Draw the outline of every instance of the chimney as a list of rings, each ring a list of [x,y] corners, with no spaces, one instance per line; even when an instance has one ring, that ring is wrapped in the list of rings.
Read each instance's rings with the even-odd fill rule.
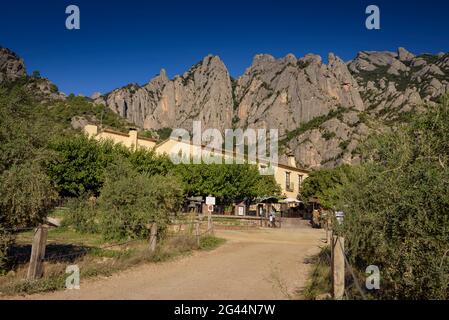
[[[137,150],[138,145],[138,141],[137,130],[134,128],[130,128],[129,131],[130,144],[134,146],[134,150]]]
[[[296,167],[296,161],[295,157],[293,153],[287,155],[288,159],[288,165],[292,167]]]

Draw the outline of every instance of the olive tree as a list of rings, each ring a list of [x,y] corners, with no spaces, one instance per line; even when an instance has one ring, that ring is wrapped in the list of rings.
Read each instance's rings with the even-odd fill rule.
[[[110,166],[103,186],[100,192],[100,196],[98,202],[100,229],[104,236],[109,239],[138,238],[146,238],[149,234],[148,226],[152,223],[157,223],[160,229],[164,229],[169,220],[170,215],[178,212],[182,203],[183,197],[183,192],[181,183],[178,178],[167,174],[167,176],[142,174],[137,172],[126,162],[119,162]]]
[[[0,177],[0,269],[7,255],[7,251],[14,238],[14,234],[22,228],[36,225],[44,220],[48,212],[53,206],[56,199],[57,195],[50,180],[40,166],[31,162],[27,162],[20,165],[13,165],[10,169],[3,172]]]

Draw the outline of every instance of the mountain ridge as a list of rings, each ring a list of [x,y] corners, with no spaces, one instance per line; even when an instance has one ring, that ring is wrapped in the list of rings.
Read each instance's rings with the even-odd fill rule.
[[[403,48],[398,48],[397,52],[385,51],[360,51],[354,59],[345,62],[333,53],[329,53],[327,65],[319,55],[311,54],[298,58],[291,54],[277,59],[268,54],[258,54],[242,75],[234,79],[230,77],[226,67],[218,56],[209,55],[182,75],[176,76],[171,80],[165,76],[165,84],[174,85],[178,90],[157,90],[158,96],[148,84],[140,87],[149,90],[142,96],[142,92],[122,91],[123,87],[113,91],[94,101],[104,104],[120,113],[121,108],[131,105],[133,110],[139,110],[140,119],[128,117],[128,119],[147,129],[160,129],[165,127],[191,129],[191,119],[200,120],[208,127],[223,129],[236,127],[247,128],[279,128],[283,148],[295,154],[299,165],[309,168],[331,167],[344,163],[357,163],[359,159],[354,153],[359,142],[384,122],[401,117],[402,113],[410,112],[427,103],[432,103],[449,91],[449,57],[448,53],[415,55]],[[210,76],[206,67],[211,59],[219,60],[220,68],[214,69],[221,77]],[[186,118],[171,118],[167,122],[166,114],[187,114]],[[151,101],[151,108],[144,101],[147,96],[158,97]],[[198,66],[202,67],[203,72],[197,73]],[[207,101],[216,108],[207,107]],[[208,84],[203,89],[200,84]],[[145,122],[148,114],[150,120]]]
[[[385,51],[360,51],[353,60],[345,62],[333,53],[329,53],[327,63],[323,63],[321,56],[310,54],[297,58],[292,53],[277,59],[268,54],[255,55],[251,64],[242,75],[234,79],[230,75],[225,64],[218,56],[208,55],[184,73],[169,79],[164,69],[144,85],[129,84],[102,95],[98,93],[91,97],[94,103],[103,104],[122,117],[141,128],[155,131],[170,128],[183,128],[190,131],[194,120],[202,121],[204,128],[216,128],[221,131],[232,128],[279,129],[283,156],[288,152],[296,155],[297,165],[307,168],[333,167],[343,163],[358,163],[359,159],[355,151],[359,142],[374,131],[385,129],[401,119],[402,115],[437,101],[439,97],[449,92],[449,53],[415,55],[403,48],[398,48],[397,52]],[[23,61],[9,50],[2,49],[0,56],[0,81],[12,81],[24,75],[25,69]],[[58,92],[48,92],[48,84],[41,86],[41,91],[58,99],[65,98]]]

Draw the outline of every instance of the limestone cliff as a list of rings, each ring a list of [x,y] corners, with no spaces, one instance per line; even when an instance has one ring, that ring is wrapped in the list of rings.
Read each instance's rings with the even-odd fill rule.
[[[414,55],[402,47],[395,52],[361,51],[353,60],[346,63],[331,53],[325,64],[319,56],[311,54],[298,58],[291,54],[278,59],[266,54],[255,56],[252,63],[240,77],[232,79],[226,67],[219,57],[210,54],[183,74],[169,79],[164,69],[145,85],[130,84],[106,94],[95,93],[91,98],[96,104],[104,104],[113,111],[137,126],[147,129],[184,128],[190,131],[194,120],[201,120],[204,128],[216,128],[222,131],[228,128],[279,128],[281,151],[285,154],[294,152],[299,166],[308,168],[331,167],[344,163],[357,163],[359,159],[355,151],[357,145],[373,131],[384,130],[401,119],[402,114],[435,102],[443,95],[449,92],[449,53]],[[0,48],[0,84],[27,78],[26,86],[44,99],[63,99],[64,95],[47,79],[28,77],[22,60],[8,49]]]
[[[278,128],[281,139],[282,152],[293,152],[300,166],[315,168],[323,166],[334,166],[344,163],[356,163],[358,159],[354,152],[359,142],[374,130],[382,130],[385,121],[393,121],[403,113],[435,101],[442,95],[449,92],[449,54],[425,54],[417,56],[400,47],[397,52],[360,52],[354,60],[346,63],[333,54],[329,54],[327,63],[323,63],[321,56],[310,54],[298,59],[291,54],[279,59],[267,54],[254,56],[252,65],[238,79],[232,79],[222,61],[217,56],[208,56],[184,74],[169,80],[164,70],[147,84],[143,86],[133,84],[115,90],[108,94],[94,97],[97,103],[104,103],[115,112],[141,127],[149,129],[173,128],[179,127],[191,130],[193,120],[201,120],[205,126],[222,130],[228,128]]]
[[[223,130],[231,127],[233,109],[231,79],[225,66],[219,57],[209,55],[181,76],[177,76],[171,80],[167,78],[165,70],[161,70],[160,74],[142,87],[134,84],[115,90],[103,97],[98,97],[94,100],[98,103],[105,103],[115,112],[139,126],[148,129],[175,128],[179,127],[191,130],[193,120],[201,120],[204,126]]]

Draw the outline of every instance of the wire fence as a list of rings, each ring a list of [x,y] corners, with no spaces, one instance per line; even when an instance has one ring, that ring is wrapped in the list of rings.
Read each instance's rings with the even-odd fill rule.
[[[43,261],[58,261],[70,258],[77,258],[88,254],[94,250],[105,250],[134,243],[147,241],[143,239],[131,239],[126,241],[109,244],[97,247],[86,247],[82,246],[76,247],[76,252],[73,252],[56,255],[50,254],[47,252]],[[159,239],[165,239],[179,237],[188,235],[194,237],[203,237],[204,235],[211,234],[213,227],[209,227],[204,231],[197,234],[195,232],[195,224],[198,223],[200,225],[208,222],[206,221],[188,221],[181,223],[171,223],[167,226],[172,227],[180,226],[179,232],[171,233],[158,233]],[[1,229],[9,232],[16,233],[31,231],[36,229],[36,227],[25,227],[21,228],[7,228]],[[18,260],[25,260],[25,258],[30,258],[31,254],[31,249],[30,252],[22,253],[15,253],[11,258]],[[188,230],[182,230],[182,227],[186,227]]]
[[[10,233],[17,233],[22,232],[31,231],[36,229],[36,227],[22,227],[20,228],[0,228],[0,232],[3,231],[9,232]]]
[[[345,295],[347,299],[351,299],[348,288],[349,289],[353,287],[354,285],[356,289],[360,295],[362,299],[363,300],[367,300],[366,294],[365,293],[360,284],[360,279],[358,278],[347,257],[347,254],[345,249],[341,242],[337,238],[336,240],[338,243],[341,249],[343,256],[345,264],[345,269],[347,268],[348,271],[352,278],[352,281],[350,286],[348,287],[347,288],[345,284]],[[347,283],[347,281],[344,282]]]

